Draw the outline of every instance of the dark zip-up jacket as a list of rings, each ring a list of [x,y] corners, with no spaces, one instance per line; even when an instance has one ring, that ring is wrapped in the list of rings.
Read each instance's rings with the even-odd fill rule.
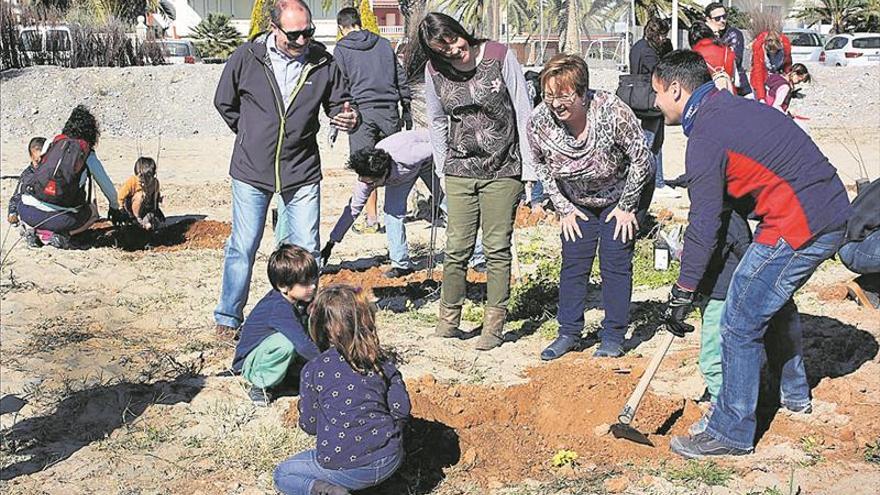
[[[230,167],[230,174],[233,178],[265,191],[283,192],[319,182],[322,178],[317,140],[319,128],[318,112],[321,105],[330,118],[341,112],[344,103],[351,100],[344,78],[334,60],[321,43],[313,42],[308,48],[305,66],[293,97],[286,109],[267,54],[266,39],[268,35],[258,35],[254,40],[247,42],[237,49],[226,63],[215,94],[214,103],[221,116],[236,136]]]
[[[408,106],[412,98],[405,73],[399,62],[389,41],[367,30],[352,31],[339,41],[334,50],[334,56],[339,67],[348,80],[352,96],[360,109],[378,106],[395,106],[400,102]]]
[[[835,169],[810,137],[784,114],[766,105],[713,89],[704,98],[702,105],[697,109],[688,139],[685,163],[689,197],[691,205],[684,240],[681,269],[678,286],[694,291],[703,277],[712,254],[721,240],[722,214],[725,198],[746,198],[751,211],[739,211],[748,214],[754,213],[760,221],[753,241],[772,247],[782,238],[793,250],[798,250],[818,236],[842,228],[852,213],[844,186]]]

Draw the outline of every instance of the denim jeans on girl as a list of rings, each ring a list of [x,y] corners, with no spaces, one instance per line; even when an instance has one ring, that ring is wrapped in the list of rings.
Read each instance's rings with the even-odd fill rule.
[[[579,208],[589,217],[589,221],[578,219],[578,224],[583,236],[572,241],[562,240],[562,262],[559,291],[559,306],[557,318],[560,326],[559,334],[580,337],[584,328],[584,313],[586,309],[587,290],[591,269],[598,247],[601,278],[602,305],[605,311],[600,337],[603,343],[622,344],[629,322],[629,314],[632,286],[632,261],[635,241],[622,242],[613,238],[616,221],[606,222],[607,215],[615,208],[616,204],[603,208]]]
[[[765,358],[769,357],[771,368],[781,369],[782,403],[793,410],[809,403],[809,389],[803,364],[801,327],[793,295],[804,284],[823,261],[833,256],[843,239],[843,229],[820,235],[807,245],[795,250],[781,237],[774,246],[751,243],[732,278],[721,322],[722,350],[722,384],[717,403],[706,430],[708,434],[725,445],[746,450],[753,449],[756,426],[756,410],[760,381],[760,374]],[[765,355],[765,332],[767,349]]]
[[[377,485],[390,477],[402,464],[404,457],[404,453],[381,458],[366,466],[357,468],[336,470],[322,468],[317,461],[314,450],[308,450],[289,458],[278,465],[274,472],[274,479],[276,488],[283,493],[289,495],[309,495],[313,484],[317,480],[322,480],[350,490],[360,490]]]
[[[243,309],[246,304],[256,255],[264,232],[267,214],[274,193],[256,188],[244,182],[232,179],[232,233],[226,243],[220,300],[214,312],[215,323],[236,328],[243,323]],[[319,250],[320,182],[283,193],[279,202],[279,217],[275,232],[276,245],[287,243],[297,245],[312,252],[320,264]]]

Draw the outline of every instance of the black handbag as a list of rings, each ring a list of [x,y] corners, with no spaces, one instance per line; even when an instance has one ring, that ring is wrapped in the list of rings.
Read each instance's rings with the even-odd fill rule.
[[[624,74],[619,76],[619,83],[616,94],[622,101],[628,105],[639,118],[654,118],[662,115],[655,105],[655,93],[652,86],[650,74]]]

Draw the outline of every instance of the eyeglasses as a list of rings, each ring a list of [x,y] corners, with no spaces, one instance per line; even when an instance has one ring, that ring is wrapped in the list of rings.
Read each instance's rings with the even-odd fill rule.
[[[712,19],[717,22],[720,22],[727,19],[727,14],[722,14],[720,15],[711,17],[711,19]]]
[[[284,31],[280,26],[276,26],[277,29],[286,35],[288,43],[297,44],[300,37],[307,39],[311,39],[314,35],[316,28],[314,25],[310,25],[309,27],[303,30],[293,31]]]
[[[552,105],[554,101],[558,101],[565,105],[570,105],[574,102],[578,95],[575,93],[571,93],[566,95],[560,95],[544,94],[543,99],[544,103],[548,105]]]

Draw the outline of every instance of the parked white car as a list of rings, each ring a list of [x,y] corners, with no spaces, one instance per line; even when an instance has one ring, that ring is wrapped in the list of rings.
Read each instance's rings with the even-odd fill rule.
[[[792,61],[795,63],[814,62],[818,61],[823,48],[823,38],[819,33],[813,30],[803,29],[794,29],[784,31],[785,36],[788,37],[791,43],[791,49]]]
[[[166,63],[175,64],[187,64],[202,63],[202,58],[197,48],[193,42],[189,40],[178,39],[176,40],[157,40],[156,42],[162,49],[164,58]]]
[[[853,34],[841,34],[835,35],[829,39],[820,55],[819,59],[825,66],[867,65],[880,64],[880,33],[855,33]]]
[[[50,25],[48,26],[36,26],[20,27],[18,40],[20,49],[31,62],[38,65],[51,64],[69,66],[72,54],[71,32],[67,26],[59,25]]]

